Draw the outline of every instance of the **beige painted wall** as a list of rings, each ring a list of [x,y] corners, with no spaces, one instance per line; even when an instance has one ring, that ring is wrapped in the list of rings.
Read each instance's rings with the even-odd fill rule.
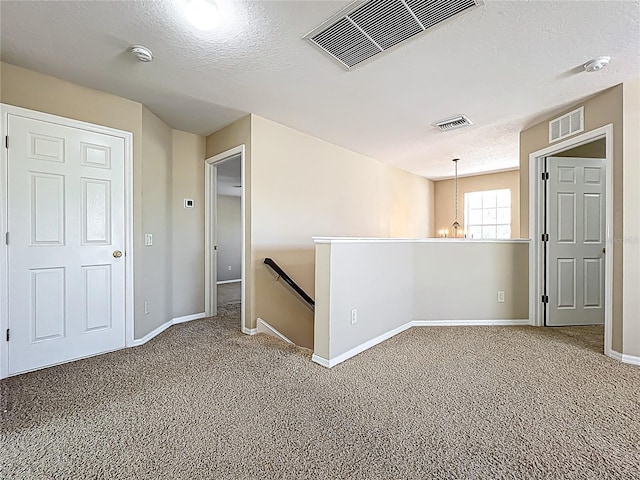
[[[253,319],[261,317],[297,344],[313,347],[313,313],[283,285],[277,282],[274,275],[262,262],[265,257],[272,257],[309,295],[314,293],[314,236],[421,237],[433,234],[432,205],[433,185],[430,181],[252,114],[251,136],[253,141],[251,166],[252,202],[252,252],[255,277],[255,309]]]
[[[590,158],[597,158],[602,159],[606,158],[606,139],[601,139],[564,151],[553,156],[560,157]]]
[[[218,247],[217,254],[217,281],[235,280],[241,278],[242,234],[241,198],[235,196],[217,195],[217,243]]]
[[[464,194],[470,192],[509,188],[511,192],[512,211],[511,238],[520,238],[520,195],[519,170],[518,170],[458,178],[458,216],[460,224],[464,226]],[[449,229],[455,218],[455,183],[454,179],[434,181],[434,202],[435,236],[438,236],[438,232],[443,229]]]
[[[318,297],[318,304],[329,303],[329,319],[328,356],[324,359],[332,360],[376,338],[402,327],[412,320],[414,269],[414,243],[407,241],[396,241],[390,240],[363,242],[332,243],[330,254],[330,296]],[[326,329],[320,316],[314,321],[319,330]],[[357,309],[357,323],[351,324],[351,309]],[[320,352],[327,350],[322,348],[316,355],[322,356]]]
[[[142,273],[144,277],[140,289],[135,293],[143,302],[137,302],[136,307],[135,337],[139,338],[163,324],[172,317],[172,266],[171,195],[172,131],[166,124],[145,107],[143,107],[142,120],[142,170],[141,174],[143,203],[142,208],[142,228],[144,234],[153,234],[153,246],[143,246],[142,255]],[[148,315],[144,311],[144,304],[147,301],[151,302]]]
[[[623,216],[624,244],[623,287],[623,347],[621,353],[634,356],[640,357],[640,296],[639,292],[640,280],[640,133],[640,77],[624,84],[623,93],[623,119],[624,125],[623,138],[624,184],[623,200],[624,208]]]
[[[204,312],[204,173],[203,160],[205,156],[205,137],[181,131],[172,130],[172,227],[173,257],[172,281],[173,285],[173,318]],[[194,208],[184,209],[184,198],[194,199]]]
[[[586,100],[554,114],[520,133],[520,230],[522,238],[528,238],[529,234],[529,154],[549,146],[548,129],[548,121],[584,105],[585,132],[613,123],[613,209],[613,235],[614,239],[613,258],[614,265],[613,294],[612,348],[618,352],[622,351],[623,345],[622,311],[623,293],[623,274],[622,270],[623,260],[623,85],[618,85]]]
[[[241,145],[245,145],[245,160],[243,176],[245,201],[245,246],[245,264],[244,268],[245,308],[242,323],[248,329],[258,328],[255,313],[255,301],[253,293],[254,287],[254,271],[252,251],[252,131],[251,114],[241,119],[226,127],[206,137],[206,155],[207,159]]]
[[[529,302],[528,273],[529,242],[486,242],[475,240],[445,240],[432,243],[415,243],[414,248],[414,285],[413,320],[517,320],[528,319],[529,315],[528,306]],[[505,303],[497,303],[497,291],[505,291]]]
[[[315,249],[315,291],[313,297],[316,301],[314,315],[314,335],[313,339],[314,343],[313,348],[314,354],[326,359],[330,359],[330,329],[331,307],[331,296],[330,292],[331,284],[331,244],[316,244]]]
[[[473,320],[495,321],[528,320],[528,256],[529,242],[525,240],[498,241],[437,239],[420,240],[366,239],[318,239],[316,246],[316,298],[314,355],[331,363],[343,360],[342,356],[382,336],[392,335],[410,326],[412,321],[426,323],[444,321],[452,323]],[[505,303],[497,303],[497,294],[500,290],[505,292]],[[357,309],[357,323],[351,323],[351,309]]]
[[[140,338],[161,324],[171,319],[175,314],[171,300],[175,297],[172,292],[172,273],[173,241],[171,229],[172,211],[170,204],[173,187],[173,173],[178,171],[176,180],[178,187],[182,181],[180,175],[186,173],[173,168],[173,155],[182,151],[178,164],[201,164],[204,153],[204,137],[193,136],[189,141],[200,144],[199,149],[187,146],[179,140],[175,151],[173,147],[174,132],[141,104],[130,100],[88,88],[35,72],[0,62],[0,102],[25,108],[127,131],[133,132],[133,165],[134,281],[135,337]],[[144,232],[154,233],[154,247],[144,247]],[[144,300],[152,301],[151,315],[144,315]],[[180,278],[198,277],[198,272],[179,272]],[[184,314],[202,313],[202,307],[195,310]],[[183,234],[197,236],[198,232],[188,232],[184,229]]]

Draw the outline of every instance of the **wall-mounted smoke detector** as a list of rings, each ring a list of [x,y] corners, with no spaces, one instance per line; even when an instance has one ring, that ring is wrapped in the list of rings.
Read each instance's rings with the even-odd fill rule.
[[[129,48],[129,50],[139,61],[147,63],[153,61],[153,55],[150,49],[141,45],[134,45]]]
[[[484,0],[371,0],[365,1],[359,0],[345,8],[303,37],[335,61],[348,70],[370,59],[378,58],[384,53],[445,23],[482,5]]]
[[[468,126],[473,125],[473,122],[465,115],[459,115],[454,117],[442,120],[432,123],[433,126],[440,129],[442,131],[448,131]]]
[[[606,67],[610,62],[610,56],[603,56],[591,60],[584,64],[584,68],[586,72],[596,72]]]

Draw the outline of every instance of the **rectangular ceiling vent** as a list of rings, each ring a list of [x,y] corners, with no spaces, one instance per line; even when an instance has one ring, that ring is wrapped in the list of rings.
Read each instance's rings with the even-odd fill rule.
[[[367,1],[357,1],[303,37],[339,63],[348,70],[421,34],[455,17],[483,4],[483,0],[369,0]]]
[[[435,122],[432,125],[438,128],[442,131],[447,131],[468,126],[473,124],[466,115],[460,115],[455,117]]]
[[[584,107],[579,108],[553,120],[549,122],[549,143],[555,142],[580,132],[584,131]]]

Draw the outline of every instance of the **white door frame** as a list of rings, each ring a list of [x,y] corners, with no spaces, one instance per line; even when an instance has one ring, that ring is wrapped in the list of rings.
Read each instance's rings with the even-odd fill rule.
[[[604,350],[606,355],[611,356],[611,335],[613,303],[613,170],[612,166],[613,158],[613,124],[609,124],[534,152],[529,155],[529,235],[531,239],[529,257],[529,312],[530,324],[534,326],[543,326],[544,322],[541,298],[543,281],[542,274],[543,248],[540,240],[542,232],[542,213],[539,208],[542,195],[542,183],[540,179],[542,171],[542,158],[552,156],[572,148],[604,138],[606,142],[606,159],[605,164],[606,176],[605,194],[606,198],[605,267],[605,327]]]
[[[134,261],[133,238],[133,133],[81,121],[4,104],[0,104],[0,119],[3,144],[8,132],[8,120],[11,115],[38,120],[115,137],[122,138],[125,146],[124,160],[125,228],[125,243],[124,247],[125,259],[125,347],[134,346],[134,293],[133,270]],[[5,241],[0,246],[0,300],[2,304],[0,308],[0,331],[2,335],[0,339],[0,378],[6,378],[8,374],[8,346],[4,336],[8,325],[9,310],[8,305],[8,248]],[[0,157],[0,231],[3,237],[7,231],[8,203],[8,150],[3,145]]]
[[[249,333],[244,324],[246,280],[245,270],[246,258],[246,236],[245,209],[247,176],[245,166],[245,145],[242,144],[205,160],[205,313],[207,317],[212,316],[215,306],[213,299],[213,288],[216,284],[214,280],[217,275],[215,268],[215,258],[212,254],[216,235],[214,229],[216,222],[215,217],[216,197],[212,195],[215,185],[216,165],[232,157],[240,155],[241,169],[241,214],[242,236],[241,261],[241,311],[240,320],[242,333]]]

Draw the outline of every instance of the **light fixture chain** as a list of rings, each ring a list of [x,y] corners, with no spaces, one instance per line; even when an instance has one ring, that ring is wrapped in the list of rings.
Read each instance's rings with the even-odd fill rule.
[[[457,223],[458,219],[458,167],[457,163],[458,163],[457,159],[454,160],[455,166],[455,220]]]

